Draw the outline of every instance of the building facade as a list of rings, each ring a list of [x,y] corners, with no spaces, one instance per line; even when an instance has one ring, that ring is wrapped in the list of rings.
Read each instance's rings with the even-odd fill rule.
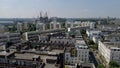
[[[61,24],[58,22],[54,21],[50,23],[50,29],[61,29]]]
[[[23,24],[19,22],[17,24],[17,31],[19,32],[23,30]]]
[[[45,24],[43,23],[37,23],[36,26],[36,30],[40,31],[44,31],[45,29]]]
[[[110,61],[114,61],[120,64],[120,46],[119,48],[120,42],[103,42],[99,41],[99,45],[98,48],[100,53],[105,59],[108,64]]]
[[[71,64],[84,63],[89,63],[89,51],[88,47],[83,40],[77,40],[75,46],[76,47],[71,48],[67,48],[65,52],[65,64],[69,64],[67,65]]]

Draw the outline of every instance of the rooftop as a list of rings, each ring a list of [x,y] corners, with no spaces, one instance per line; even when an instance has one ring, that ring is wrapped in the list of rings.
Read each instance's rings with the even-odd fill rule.
[[[110,49],[117,48],[115,49],[120,49],[120,42],[103,42],[106,46],[107,47]]]
[[[82,39],[77,39],[76,41],[76,45],[86,45],[85,41]]]
[[[14,53],[15,52],[12,52],[0,51],[0,56],[8,56]]]
[[[20,59],[31,60],[34,58],[38,57],[39,55],[34,54],[30,53],[15,53],[15,57],[16,59]]]

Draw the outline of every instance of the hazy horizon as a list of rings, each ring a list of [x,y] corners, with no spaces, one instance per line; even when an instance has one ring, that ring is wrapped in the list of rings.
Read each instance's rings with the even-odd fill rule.
[[[36,17],[38,16],[40,11],[44,14],[46,12],[47,12],[49,17],[54,17],[71,18],[96,18],[101,17],[102,19],[102,17],[106,18],[107,16],[120,18],[120,7],[117,6],[120,6],[120,0],[115,0],[117,1],[113,0],[0,0],[0,18],[31,18]]]

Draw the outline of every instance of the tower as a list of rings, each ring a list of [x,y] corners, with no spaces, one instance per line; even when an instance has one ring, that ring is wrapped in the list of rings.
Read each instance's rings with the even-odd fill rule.
[[[48,23],[48,16],[47,11],[44,15],[44,21],[42,22],[47,23]]]
[[[39,21],[42,22],[43,22],[42,12],[40,12],[40,14]]]

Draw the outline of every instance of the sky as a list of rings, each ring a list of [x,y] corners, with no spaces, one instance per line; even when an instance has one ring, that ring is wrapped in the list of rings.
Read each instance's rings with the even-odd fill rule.
[[[59,17],[76,18],[83,18],[100,17],[108,17],[106,16],[115,17],[119,17],[120,19],[120,0],[0,0],[0,18],[30,18],[37,17],[41,11],[44,16],[45,11],[46,12],[47,12],[49,17]]]

